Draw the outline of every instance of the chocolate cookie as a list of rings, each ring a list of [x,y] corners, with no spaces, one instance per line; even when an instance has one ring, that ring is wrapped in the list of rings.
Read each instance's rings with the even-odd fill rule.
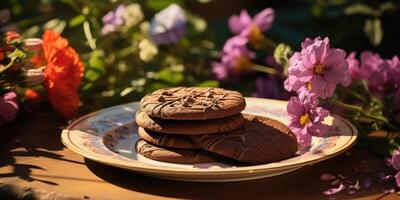
[[[242,114],[238,114],[231,116],[223,118],[218,119],[200,120],[168,120],[152,117],[142,111],[138,111],[136,115],[136,121],[137,125],[146,129],[157,132],[173,134],[193,135],[206,134],[210,134],[226,132],[234,130],[238,128],[244,124],[245,120]]]
[[[141,155],[147,158],[159,161],[177,163],[184,163],[188,164],[201,163],[214,162],[217,156],[200,150],[187,150],[168,148],[159,147],[151,144],[143,140],[138,140],[136,144],[136,151]]]
[[[211,152],[235,159],[236,160],[254,164],[262,164],[286,159],[292,157],[296,152],[298,147],[295,135],[283,124],[275,120],[265,117],[243,114],[247,121],[245,123],[241,128],[233,131],[221,134],[215,134],[196,136],[191,136],[191,139],[198,145]]]
[[[226,90],[221,88],[199,87],[175,87],[177,88],[161,89],[156,91],[143,97],[140,103],[141,110],[151,116],[165,119],[188,120],[201,120],[221,118],[237,114],[241,112],[245,107],[245,101],[243,97],[239,92]]]
[[[141,138],[147,142],[158,146],[182,149],[202,149],[192,141],[188,136],[182,135],[176,135],[164,134],[151,131],[145,129],[139,126],[138,130],[138,134]]]

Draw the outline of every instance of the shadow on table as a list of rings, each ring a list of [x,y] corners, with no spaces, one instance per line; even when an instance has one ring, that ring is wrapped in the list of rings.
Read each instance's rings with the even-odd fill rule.
[[[239,182],[217,183],[201,183],[174,181],[160,179],[144,176],[125,170],[109,166],[85,159],[85,163],[90,170],[99,177],[110,183],[129,190],[163,196],[188,199],[204,199],[219,199],[224,198],[241,199],[248,198],[257,199],[271,197],[282,199],[325,199],[329,198],[321,193],[331,187],[330,182],[324,182],[320,180],[321,174],[329,172],[336,175],[341,174],[348,177],[353,180],[357,179],[361,180],[371,176],[373,180],[373,186],[367,189],[362,189],[353,195],[349,195],[347,191],[334,195],[335,199],[345,199],[375,195],[376,199],[384,196],[381,187],[388,187],[379,181],[376,174],[355,173],[353,168],[357,167],[361,170],[362,165],[370,170],[382,171],[384,163],[379,159],[369,160],[368,167],[362,160],[367,158],[365,150],[360,150],[356,149],[352,156],[342,155],[316,165],[306,167],[291,173],[270,178],[251,181]]]
[[[65,148],[60,139],[60,135],[62,128],[62,126],[68,124],[64,120],[58,117],[53,113],[48,112],[26,119],[20,119],[12,124],[7,125],[0,128],[1,131],[0,138],[1,143],[0,148],[0,167],[11,167],[13,172],[5,173],[0,173],[0,178],[5,178],[16,177],[28,181],[38,181],[52,185],[59,185],[55,182],[49,181],[31,177],[32,169],[46,170],[39,166],[28,164],[30,162],[17,162],[17,158],[22,161],[37,157],[45,157],[62,161],[80,163],[75,161],[64,158],[63,155],[57,153],[57,151],[63,150]]]

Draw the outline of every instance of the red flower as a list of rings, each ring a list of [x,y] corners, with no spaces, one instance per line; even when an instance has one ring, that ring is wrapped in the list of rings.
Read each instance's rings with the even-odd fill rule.
[[[67,118],[75,115],[79,106],[79,97],[77,91],[81,82],[81,78],[84,72],[84,67],[78,55],[74,49],[70,47],[67,40],[61,37],[58,33],[51,30],[46,30],[42,37],[43,41],[43,46],[44,56],[47,62],[44,72],[46,75],[46,79],[44,83],[48,96],[48,99],[55,111]]]

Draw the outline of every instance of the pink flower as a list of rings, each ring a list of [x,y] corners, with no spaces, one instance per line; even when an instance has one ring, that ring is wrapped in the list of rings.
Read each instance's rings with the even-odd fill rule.
[[[390,163],[394,169],[395,168],[398,171],[400,171],[400,149],[398,150],[396,150],[393,154],[391,158]]]
[[[103,35],[107,35],[108,34],[116,31],[118,27],[122,26],[124,22],[123,15],[123,14],[125,10],[125,6],[123,5],[119,5],[116,9],[108,12],[107,14],[102,17],[102,21],[104,25],[101,31]]]
[[[246,42],[244,42],[243,38],[239,36],[236,36],[229,39],[226,43],[223,49],[222,53],[221,62],[214,62],[212,65],[212,70],[214,74],[217,79],[222,80],[228,76],[232,76],[237,78],[251,71],[252,63],[251,59],[255,57],[255,54],[249,50],[246,46]]]
[[[10,122],[14,120],[16,118],[19,108],[17,101],[17,96],[15,92],[9,92],[0,96],[0,124],[2,124],[6,122]]]
[[[357,81],[363,79],[363,78],[360,67],[360,62],[355,58],[356,54],[356,52],[351,52],[346,58],[346,59],[348,63],[348,67],[351,79],[353,80],[351,81]]]
[[[397,187],[399,187],[400,189],[400,172],[398,172],[395,176]]]
[[[241,36],[247,39],[252,46],[257,49],[261,48],[264,38],[263,32],[264,32],[270,29],[274,20],[275,16],[273,8],[267,8],[255,15],[254,20],[250,17],[246,10],[242,10],[240,17],[235,15],[231,16],[228,22],[230,28],[232,32]]]
[[[301,44],[302,48],[301,52],[296,52],[291,58],[289,63],[290,65],[288,70],[289,74],[287,79],[285,82],[285,89],[289,91],[296,91],[304,96],[299,97],[303,100],[311,96],[325,98],[332,96],[337,84],[341,83],[342,85],[347,86],[351,83],[351,80],[348,68],[348,64],[345,58],[346,54],[343,50],[335,48],[330,48],[329,39],[324,37],[323,41],[319,36],[313,40],[308,38]],[[298,91],[301,89],[302,87],[302,91]]]
[[[243,49],[243,50],[248,48],[246,46],[248,42],[248,39],[244,37],[238,36],[234,36],[230,38],[225,42],[222,53],[228,53],[233,50],[237,48]]]
[[[400,61],[398,57],[399,56],[392,56],[394,57],[390,60],[388,60],[389,68],[388,78],[392,85],[399,86],[400,84]]]
[[[396,150],[393,154],[391,159],[390,162],[393,168],[395,168],[398,172],[395,176],[396,182],[398,187],[400,188],[400,149],[398,150]]]
[[[363,51],[360,56],[362,75],[367,81],[368,79],[368,86],[375,90],[383,90],[384,85],[388,82],[388,74],[390,67],[389,63],[380,57],[380,55],[369,51]]]
[[[274,20],[275,16],[274,10],[271,8],[266,8],[256,15],[255,15],[254,19],[252,19],[246,10],[242,10],[239,16],[235,15],[231,16],[228,21],[228,24],[231,31],[235,34],[239,34],[244,30],[252,26],[256,26],[263,32],[264,32],[270,29]]]
[[[239,16],[235,15],[231,16],[228,21],[228,24],[230,29],[232,33],[237,34],[241,34],[239,33],[252,23],[252,19],[246,10],[242,10]]]
[[[329,115],[329,111],[321,107],[317,107],[318,102],[312,99],[308,99],[302,102],[298,97],[291,97],[287,106],[287,112],[290,118],[290,122],[288,126],[292,132],[296,134],[300,148],[303,149],[311,144],[311,135],[318,136],[323,136],[327,129],[326,125],[322,124],[323,120]]]
[[[228,76],[228,71],[224,64],[217,62],[213,62],[212,65],[212,71],[216,79],[221,80],[223,80],[227,78]]]

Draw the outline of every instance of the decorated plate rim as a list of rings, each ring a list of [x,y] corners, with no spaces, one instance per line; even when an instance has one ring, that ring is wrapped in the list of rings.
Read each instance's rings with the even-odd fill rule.
[[[187,173],[199,175],[204,174],[204,175],[224,173],[234,173],[253,172],[267,170],[289,169],[308,165],[326,160],[340,154],[350,148],[354,143],[358,135],[358,131],[354,126],[354,125],[347,120],[337,115],[332,115],[333,118],[339,119],[349,127],[351,131],[351,135],[345,143],[328,154],[310,159],[302,162],[301,159],[293,163],[288,164],[286,163],[277,163],[277,162],[258,165],[244,166],[229,168],[194,169],[166,167],[164,166],[160,166],[144,163],[136,160],[126,161],[118,160],[106,155],[102,155],[94,152],[90,152],[83,150],[73,143],[69,137],[69,134],[75,131],[80,131],[78,130],[70,130],[82,121],[94,115],[126,105],[137,103],[138,102],[129,102],[131,103],[122,104],[99,110],[85,115],[77,119],[70,124],[62,131],[61,138],[62,141],[65,146],[75,152],[87,158],[101,163],[126,169],[148,172],[170,173],[172,172]],[[266,99],[250,97],[246,97],[246,100],[257,101],[272,101],[280,104],[285,103],[286,105],[287,101],[283,101],[271,99]],[[275,164],[272,167],[271,164]]]

